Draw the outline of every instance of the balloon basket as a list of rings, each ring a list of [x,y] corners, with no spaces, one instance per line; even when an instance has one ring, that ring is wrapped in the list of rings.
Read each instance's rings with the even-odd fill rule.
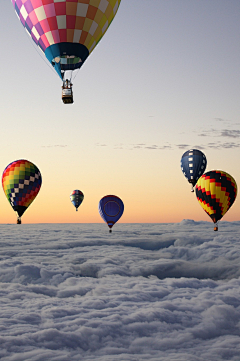
[[[72,85],[70,81],[68,80],[67,80],[63,82],[62,91],[62,100],[64,104],[72,104],[73,102],[73,96]]]

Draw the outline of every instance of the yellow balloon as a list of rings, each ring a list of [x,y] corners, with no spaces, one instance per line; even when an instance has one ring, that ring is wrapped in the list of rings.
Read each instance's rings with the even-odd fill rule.
[[[237,194],[237,185],[233,177],[227,173],[223,171],[218,170],[214,170],[206,173],[201,176],[198,181],[196,185],[196,194],[198,201],[206,213],[211,217],[212,221],[216,224],[220,220],[233,204],[236,198]]]

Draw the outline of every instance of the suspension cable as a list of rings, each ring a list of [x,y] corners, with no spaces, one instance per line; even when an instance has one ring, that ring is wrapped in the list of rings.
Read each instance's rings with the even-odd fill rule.
[[[73,79],[74,80],[78,74],[80,69],[79,67],[78,70],[77,70],[75,75]]]
[[[43,52],[40,47],[36,45],[38,44],[33,43],[33,41],[30,35],[28,31],[24,28],[27,33],[28,37],[28,39],[31,45],[37,53],[46,64],[51,70],[55,75],[56,75],[55,71],[52,66],[51,67],[49,63],[44,56],[42,56]],[[75,79],[79,72],[80,68],[78,68],[74,77],[73,76],[73,71],[72,69],[71,74],[70,81],[73,81]],[[65,70],[64,72],[64,77],[65,75]],[[61,69],[62,71],[62,66]],[[30,37],[31,39],[29,39]]]

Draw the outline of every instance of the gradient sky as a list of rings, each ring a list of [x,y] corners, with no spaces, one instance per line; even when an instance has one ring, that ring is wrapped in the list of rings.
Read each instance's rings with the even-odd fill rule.
[[[180,158],[185,151],[194,147],[200,149],[206,154],[208,162],[207,170],[220,169],[230,173],[238,183],[240,176],[239,156],[240,152],[240,32],[240,2],[236,0],[122,0],[116,17],[105,35],[76,76],[73,87],[74,105],[64,105],[61,101],[61,81],[37,50],[16,16],[10,0],[5,0],[0,3],[1,55],[2,78],[1,95],[1,116],[2,122],[0,164],[0,170],[16,159],[26,158],[36,164],[42,173],[43,183],[39,194],[23,217],[23,223],[54,222],[102,222],[98,212],[98,201],[107,194],[114,194],[122,198],[126,208],[120,222],[178,222],[185,218],[197,220],[210,220],[197,201],[180,169]],[[15,215],[2,190],[0,196],[0,223],[15,223]],[[68,198],[74,188],[83,191],[85,198],[77,213]],[[223,220],[240,220],[240,201],[238,198]]]

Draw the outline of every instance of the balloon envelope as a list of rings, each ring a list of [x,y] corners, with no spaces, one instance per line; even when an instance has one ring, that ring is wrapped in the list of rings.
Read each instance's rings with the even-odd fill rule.
[[[72,203],[76,209],[76,212],[78,208],[81,204],[84,198],[84,197],[83,193],[79,190],[75,190],[71,193],[70,198],[70,199]]]
[[[99,205],[99,212],[104,221],[107,223],[109,228],[111,229],[115,223],[119,220],[123,213],[124,209],[124,205],[122,201],[119,197],[112,195],[107,195],[100,200]]]
[[[38,168],[32,163],[30,161],[21,159],[22,160],[17,160],[9,164],[5,169],[2,176],[2,184],[4,192],[7,198],[13,209],[17,212],[20,218],[26,210],[33,201],[37,195],[40,189],[42,183],[42,179],[41,174]]]
[[[208,172],[201,176],[197,183],[195,188],[196,194],[198,201],[204,210],[211,218],[214,223],[218,222],[224,215],[232,205],[234,203],[237,193],[237,185],[233,177],[227,173],[223,171],[218,170],[214,170]]]
[[[19,18],[26,30],[37,45],[45,54],[48,60],[54,67],[59,76],[63,78],[64,72],[68,70],[74,70],[80,68],[105,33],[116,14],[121,0],[12,0],[13,5]]]
[[[191,149],[193,150],[189,150],[184,153],[181,159],[181,168],[184,175],[192,185],[194,187],[196,183],[199,178],[204,172],[206,168],[207,162],[206,156],[200,151],[196,149]]]

